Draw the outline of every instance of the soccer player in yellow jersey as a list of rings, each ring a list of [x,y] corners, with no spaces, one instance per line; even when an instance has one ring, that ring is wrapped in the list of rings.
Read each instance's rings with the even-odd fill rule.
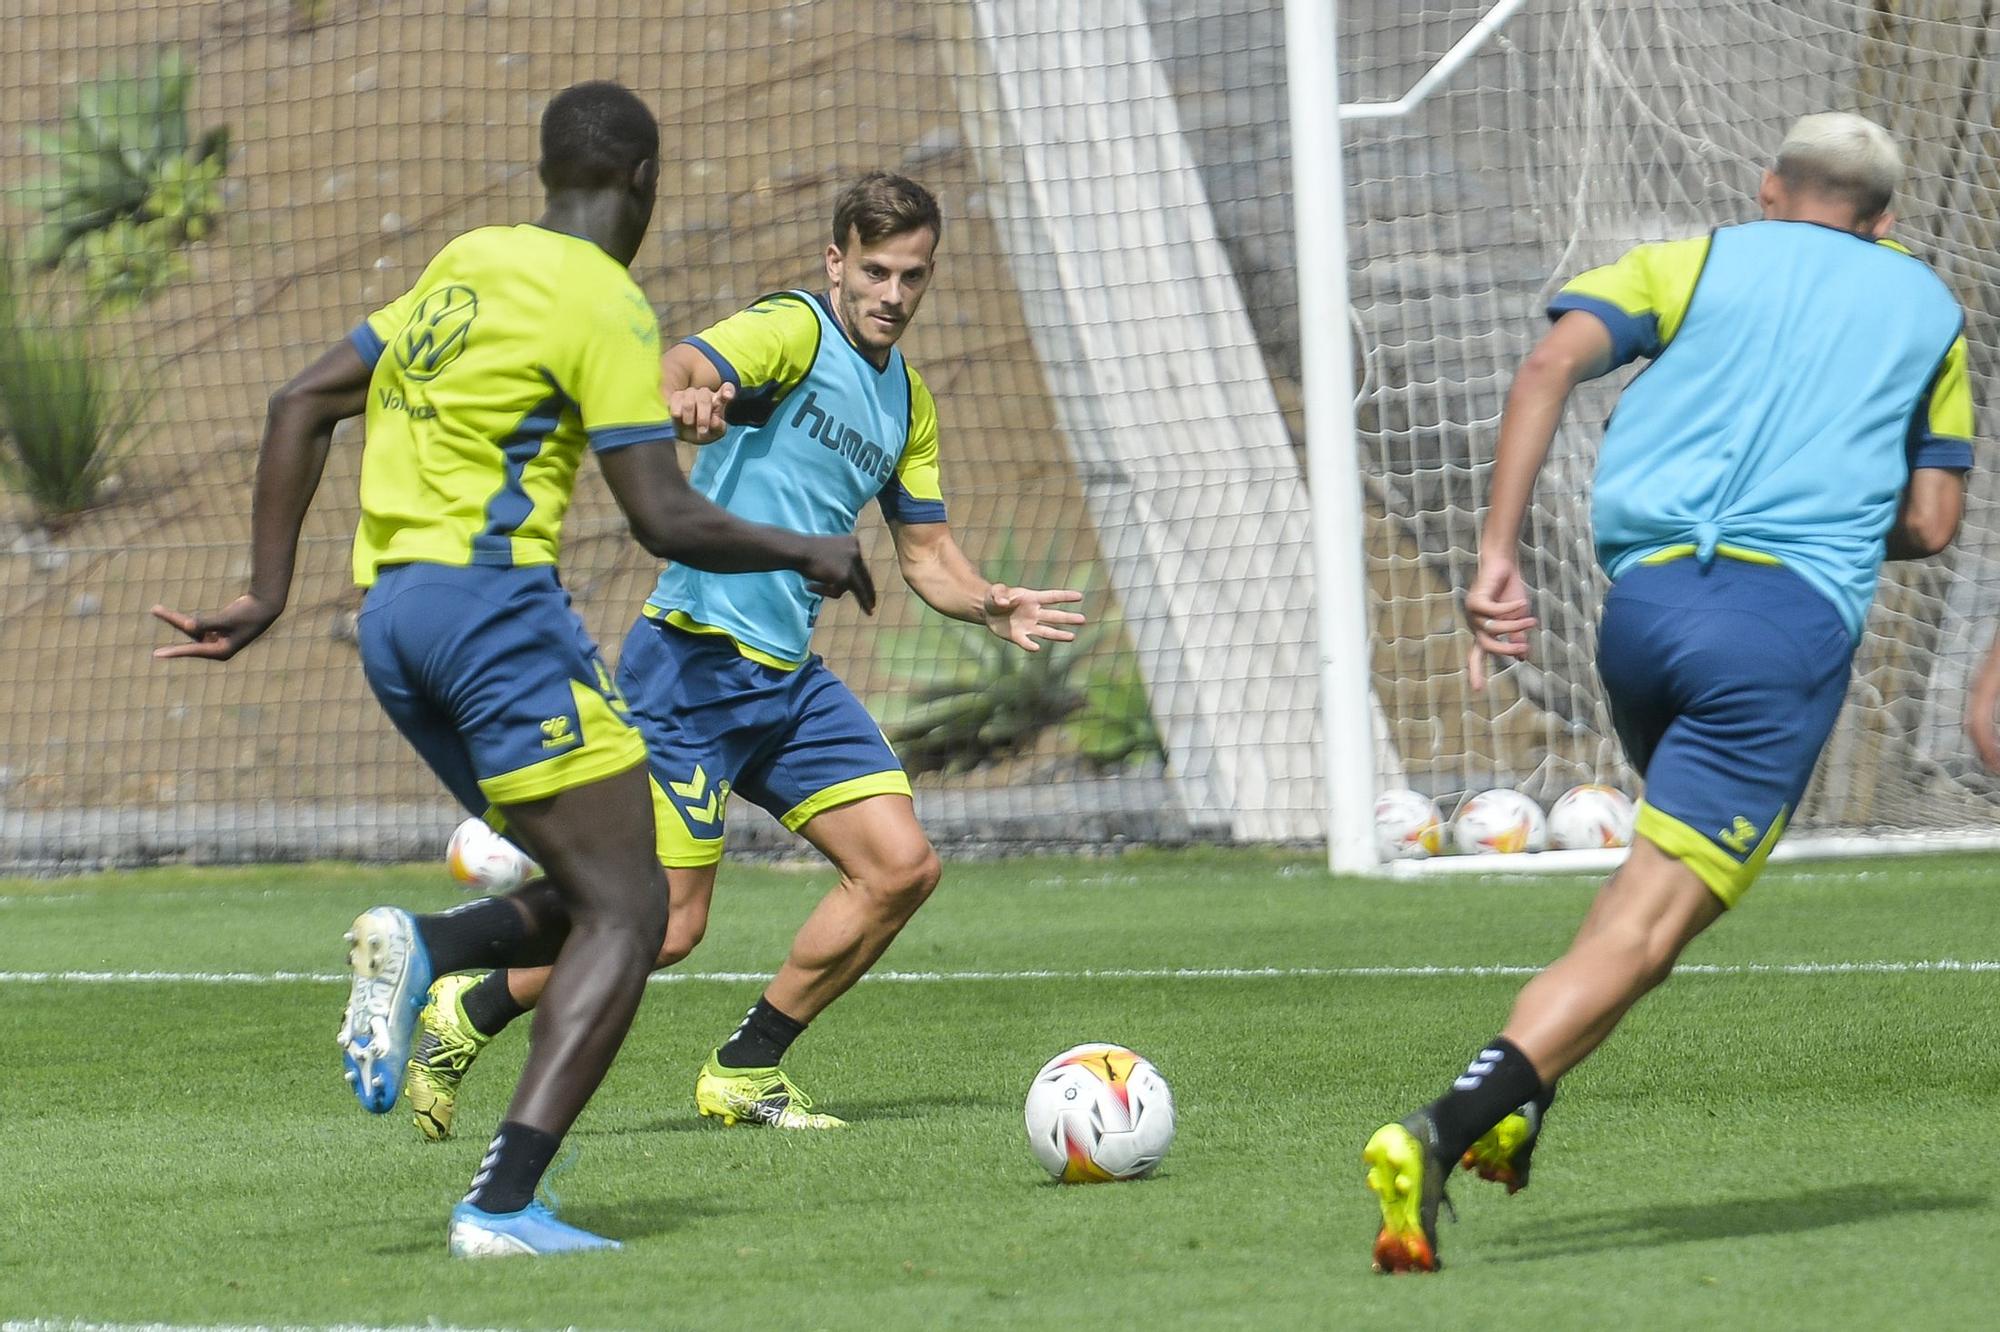
[[[660,965],[676,963],[701,940],[724,843],[724,803],[732,790],[762,806],[825,854],[841,878],[808,918],[766,992],[696,1076],[698,1111],[726,1122],[805,1130],[838,1127],[842,1121],[815,1110],[779,1065],[795,1037],[873,965],[938,884],[940,864],[914,813],[908,777],[863,705],[808,647],[820,599],[792,573],[717,575],[673,563],[662,575],[621,652],[618,681],[646,738],[673,909]],[[705,445],[692,484],[737,515],[818,534],[851,534],[862,506],[875,500],[888,521],[905,581],[935,611],[978,625],[1026,652],[1074,638],[1080,592],[1010,587],[984,579],[952,538],[939,481],[936,407],[925,384],[896,348],[931,284],[942,219],[934,198],[917,182],[878,172],[854,182],[836,201],[825,259],[826,289],[769,294],[666,354],[664,377],[683,439]],[[433,1138],[448,1133],[459,1080],[487,1040],[542,993],[543,973],[519,971],[441,981],[427,1010],[409,1084],[418,1128]]]
[[[867,608],[874,595],[853,534],[810,536],[739,521],[689,489],[673,453],[674,423],[658,383],[658,321],[627,270],[649,225],[660,177],[658,124],[641,99],[616,83],[582,83],[553,98],[540,125],[547,212],[535,225],[479,228],[448,243],[411,288],[274,395],[254,483],[251,590],[219,611],[195,616],[157,607],[154,613],[190,639],[155,655],[226,660],[264,632],[286,606],[299,530],[338,421],[367,412],[354,576],[368,589],[358,627],[365,677],[397,726],[466,808],[501,821],[538,858],[550,877],[515,895],[420,919],[388,906],[363,913],[349,935],[352,988],[340,1039],[349,1084],[368,1111],[386,1113],[399,1095],[417,1014],[435,975],[477,967],[552,963],[531,1049],[510,1107],[447,1234],[455,1256],[536,1254],[616,1245],[558,1220],[533,1196],[546,1167],[620,1047],[667,929],[667,890],[656,855],[644,746],[626,705],[555,575],[560,527],[587,444],[643,547],[688,566],[734,572],[786,569],[828,596],[852,590]]]

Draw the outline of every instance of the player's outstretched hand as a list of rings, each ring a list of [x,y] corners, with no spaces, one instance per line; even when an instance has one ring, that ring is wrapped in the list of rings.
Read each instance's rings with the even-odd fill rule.
[[[1039,639],[1055,642],[1072,642],[1077,636],[1068,626],[1081,626],[1087,619],[1081,612],[1050,609],[1057,605],[1080,602],[1084,597],[1081,591],[1070,589],[1040,590],[993,584],[987,590],[984,606],[986,625],[993,634],[1029,652],[1040,651]]]
[[[678,390],[670,395],[669,407],[675,419],[677,436],[681,441],[703,446],[720,438],[728,428],[726,412],[736,393],[736,386],[725,383],[719,388],[691,387]]]
[[[265,632],[281,613],[283,608],[272,606],[254,595],[245,594],[218,611],[205,614],[190,615],[159,605],[152,606],[151,614],[188,637],[190,641],[157,648],[152,655],[157,659],[189,657],[225,662]]]
[[[848,536],[812,538],[813,553],[803,571],[808,589],[821,597],[835,598],[852,591],[863,612],[873,615],[876,605],[876,591],[857,537]]]
[[[1464,611],[1476,643],[1467,660],[1469,682],[1474,689],[1483,689],[1488,681],[1487,655],[1524,660],[1530,652],[1525,635],[1539,623],[1529,612],[1528,592],[1519,571],[1510,560],[1482,559],[1474,581],[1465,594]]]

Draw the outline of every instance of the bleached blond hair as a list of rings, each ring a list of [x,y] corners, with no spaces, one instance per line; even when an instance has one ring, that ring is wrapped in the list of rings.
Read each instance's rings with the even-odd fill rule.
[[[1902,155],[1893,137],[1878,124],[1860,115],[1841,111],[1806,115],[1793,125],[1780,147],[1774,173],[1790,187],[1812,193],[1840,198],[1852,204],[1859,219],[1873,218],[1887,210],[1904,176]]]

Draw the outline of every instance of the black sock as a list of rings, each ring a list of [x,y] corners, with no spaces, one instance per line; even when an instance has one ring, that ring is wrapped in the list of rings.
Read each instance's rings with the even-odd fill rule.
[[[513,962],[530,933],[527,922],[518,907],[506,897],[488,897],[469,902],[442,913],[417,916],[415,922],[417,931],[429,954],[434,973],[438,975],[479,968],[499,968]]]
[[[791,1044],[805,1029],[807,1024],[792,1018],[770,1004],[767,998],[760,997],[736,1031],[720,1049],[717,1058],[720,1065],[731,1068],[758,1068],[778,1065]]]
[[[497,968],[462,993],[460,1000],[465,1016],[474,1029],[484,1036],[494,1036],[527,1010],[515,1000],[507,984],[507,970]]]
[[[1501,1036],[1487,1043],[1445,1095],[1425,1108],[1436,1128],[1438,1153],[1443,1161],[1455,1164],[1475,1141],[1514,1110],[1552,1093],[1544,1088],[1530,1061],[1515,1045]]]
[[[490,1214],[518,1212],[532,1200],[535,1190],[561,1143],[559,1136],[512,1121],[501,1122],[464,1201]]]

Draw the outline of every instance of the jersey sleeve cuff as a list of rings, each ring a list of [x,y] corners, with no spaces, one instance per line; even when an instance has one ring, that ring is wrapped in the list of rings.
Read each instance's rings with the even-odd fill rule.
[[[639,425],[604,427],[587,431],[590,449],[594,452],[601,454],[644,443],[659,442],[673,442],[677,436],[674,424],[670,422],[656,422]]]
[[[349,334],[348,340],[371,370],[377,365],[386,347],[385,342],[365,320]]]
[[[1614,366],[1621,366],[1641,356],[1656,357],[1661,350],[1657,315],[1650,312],[1636,316],[1605,300],[1573,292],[1559,292],[1546,309],[1552,321],[1571,311],[1583,311],[1596,317],[1604,324],[1611,336],[1613,344],[1612,358]]]
[[[1951,438],[1926,436],[1918,442],[1910,457],[1911,469],[1931,469],[1967,471],[1973,467],[1974,458],[1972,443],[1967,440]]]
[[[737,371],[727,358],[699,336],[691,336],[683,340],[686,345],[691,346],[703,354],[717,370],[724,383],[741,388],[741,380]]]
[[[879,506],[886,520],[903,524],[943,523],[947,520],[946,506],[941,499],[921,499],[913,496],[893,477],[878,495]]]

